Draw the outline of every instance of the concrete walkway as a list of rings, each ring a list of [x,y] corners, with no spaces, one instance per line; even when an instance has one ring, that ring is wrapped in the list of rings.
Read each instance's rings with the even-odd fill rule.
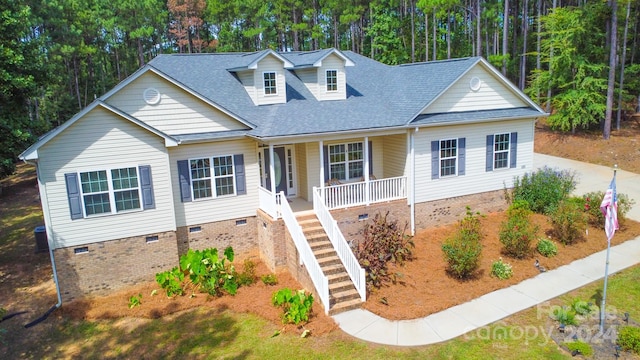
[[[561,295],[595,281],[603,278],[606,258],[606,250],[555,269],[541,274],[511,287],[495,291],[468,302],[419,319],[394,321],[385,319],[366,310],[360,309],[341,313],[333,317],[343,331],[359,339],[380,344],[403,346],[427,345],[449,340]],[[574,194],[582,194],[592,191],[606,191],[613,175],[612,168],[604,167],[535,153],[534,160],[534,168],[545,167],[575,170],[579,184]],[[609,272],[611,274],[640,263],[640,237],[611,248]],[[617,180],[617,191],[628,195],[638,203],[640,202],[640,175],[618,169]],[[636,204],[627,216],[640,222],[640,205]]]

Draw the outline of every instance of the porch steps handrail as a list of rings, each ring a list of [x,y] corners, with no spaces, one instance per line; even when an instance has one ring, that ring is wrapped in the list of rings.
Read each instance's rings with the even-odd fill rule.
[[[280,213],[297,249],[300,256],[300,263],[305,266],[310,277],[314,285],[326,312],[327,315],[330,309],[329,292],[329,282],[328,278],[323,272],[317,259],[314,254],[288,202],[286,201],[280,201]],[[282,191],[279,195],[281,199],[285,199],[285,195]]]
[[[314,211],[324,230],[343,264],[353,283],[362,301],[366,301],[366,274],[364,269],[360,266],[358,261],[338,226],[337,221],[334,219],[322,200],[321,194],[321,190],[313,186],[313,205]]]
[[[283,197],[282,193],[276,193],[274,202],[274,194],[269,190],[261,186],[258,187],[259,204],[259,208],[264,211],[274,219],[278,220],[281,216],[281,198]]]

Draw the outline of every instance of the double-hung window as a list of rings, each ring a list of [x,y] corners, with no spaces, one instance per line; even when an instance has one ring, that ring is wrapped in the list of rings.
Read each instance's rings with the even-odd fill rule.
[[[496,169],[509,168],[510,162],[509,163],[510,145],[510,133],[503,133],[494,135],[493,168]]]
[[[337,144],[328,146],[329,166],[329,174],[331,179],[346,180],[352,180],[361,178],[363,176],[364,162],[364,147],[362,142],[354,142],[356,143]]]
[[[85,172],[80,172],[80,186],[85,214],[87,216],[102,214],[115,213],[132,210],[137,210],[141,209],[141,200],[140,186],[138,178],[138,170],[135,166],[128,168],[123,168]]]
[[[338,84],[337,70],[327,70],[326,73],[326,88],[327,92],[337,91],[338,89]]]
[[[446,140],[440,140],[440,177],[455,176],[457,173],[458,149],[458,139],[448,139]]]
[[[233,156],[229,155],[216,157],[193,159],[189,160],[192,192],[194,200],[235,194],[234,177],[234,169]]]
[[[276,72],[264,72],[263,74],[264,88],[264,94],[267,95],[276,95],[277,93],[277,89]]]

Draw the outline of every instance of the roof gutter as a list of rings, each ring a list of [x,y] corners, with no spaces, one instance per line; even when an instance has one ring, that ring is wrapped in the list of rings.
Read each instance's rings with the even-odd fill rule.
[[[406,126],[409,128],[413,128],[418,127],[422,128],[431,127],[439,127],[451,125],[464,125],[478,123],[494,122],[498,121],[511,120],[517,120],[530,119],[533,117],[537,118],[547,117],[551,114],[547,113],[544,113],[534,116],[526,115],[522,116],[494,118],[488,119],[467,120],[457,121],[454,123],[446,123],[438,122],[440,123],[417,124],[410,124]]]
[[[327,132],[323,132],[303,134],[298,134],[282,136],[263,137],[251,134],[247,134],[247,136],[256,140],[263,141],[279,141],[291,139],[295,139],[312,138],[320,136],[333,135],[338,135],[355,134],[377,132],[391,132],[399,130],[405,131],[410,128],[414,128],[416,125],[402,125],[398,126],[395,126],[379,128],[374,128],[351,130],[347,130]]]

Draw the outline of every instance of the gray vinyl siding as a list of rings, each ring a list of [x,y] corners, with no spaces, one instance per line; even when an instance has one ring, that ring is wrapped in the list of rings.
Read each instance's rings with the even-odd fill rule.
[[[525,173],[533,170],[533,155],[534,121],[530,120],[517,120],[461,126],[455,126],[421,129],[415,136],[415,180],[416,202],[422,202],[503,189],[505,186],[509,188],[513,186],[513,180],[515,176],[521,176]],[[431,142],[442,139],[459,138],[466,138],[466,148],[465,175],[448,177],[432,180],[431,175]],[[489,172],[486,171],[486,135],[506,132],[518,132],[517,157],[517,166],[513,168],[502,169]]]
[[[248,139],[242,140],[228,141],[204,144],[185,145],[170,149],[170,164],[173,188],[172,188],[176,222],[178,227],[211,222],[233,219],[241,217],[254,216],[259,206],[258,193],[258,188],[260,184],[259,169],[257,158],[257,148],[254,141]],[[244,154],[244,159],[247,195],[236,195],[185,202],[181,201],[180,185],[178,181],[177,161],[195,158],[211,157],[235,154]]]
[[[286,85],[284,73],[284,66],[281,60],[278,59],[271,55],[268,55],[258,63],[258,67],[254,72],[254,80],[256,92],[257,105],[278,104],[282,104],[286,103]],[[264,90],[264,82],[263,73],[266,72],[276,72],[276,88],[277,86],[276,94],[265,95]]]
[[[39,150],[40,157],[38,161],[40,180],[45,191],[42,195],[47,198],[46,204],[49,218],[50,236],[56,248],[75,246],[96,242],[175,230],[174,212],[167,151],[163,139],[116,115],[98,106]],[[65,181],[65,173],[113,169],[150,164],[153,181],[153,188],[155,199],[155,209],[77,219],[71,219]]]
[[[438,113],[468,111],[524,107],[530,106],[519,97],[501,80],[488,71],[481,65],[478,64],[460,79],[422,113]],[[477,92],[470,89],[470,82],[473,77],[478,77],[481,81],[481,87]]]
[[[382,138],[381,145],[384,149],[383,155],[384,169],[383,177],[385,178],[402,176],[406,175],[406,160],[407,146],[406,142],[407,136],[406,134],[400,134],[396,135],[390,135]]]
[[[236,73],[247,93],[255,105],[258,105],[257,91],[255,83],[254,74],[254,70],[249,70],[245,71],[240,71]]]
[[[305,69],[301,69],[294,71],[298,77],[315,97],[318,98],[317,94],[318,90],[318,73],[319,75],[318,69],[314,68],[309,68]]]
[[[147,72],[107,99],[108,103],[167,134],[172,135],[202,132],[214,132],[247,128],[246,126],[208,104],[151,72]],[[161,95],[160,103],[153,105],[146,103],[143,97],[143,92],[149,88],[153,88],[159,91]]]

